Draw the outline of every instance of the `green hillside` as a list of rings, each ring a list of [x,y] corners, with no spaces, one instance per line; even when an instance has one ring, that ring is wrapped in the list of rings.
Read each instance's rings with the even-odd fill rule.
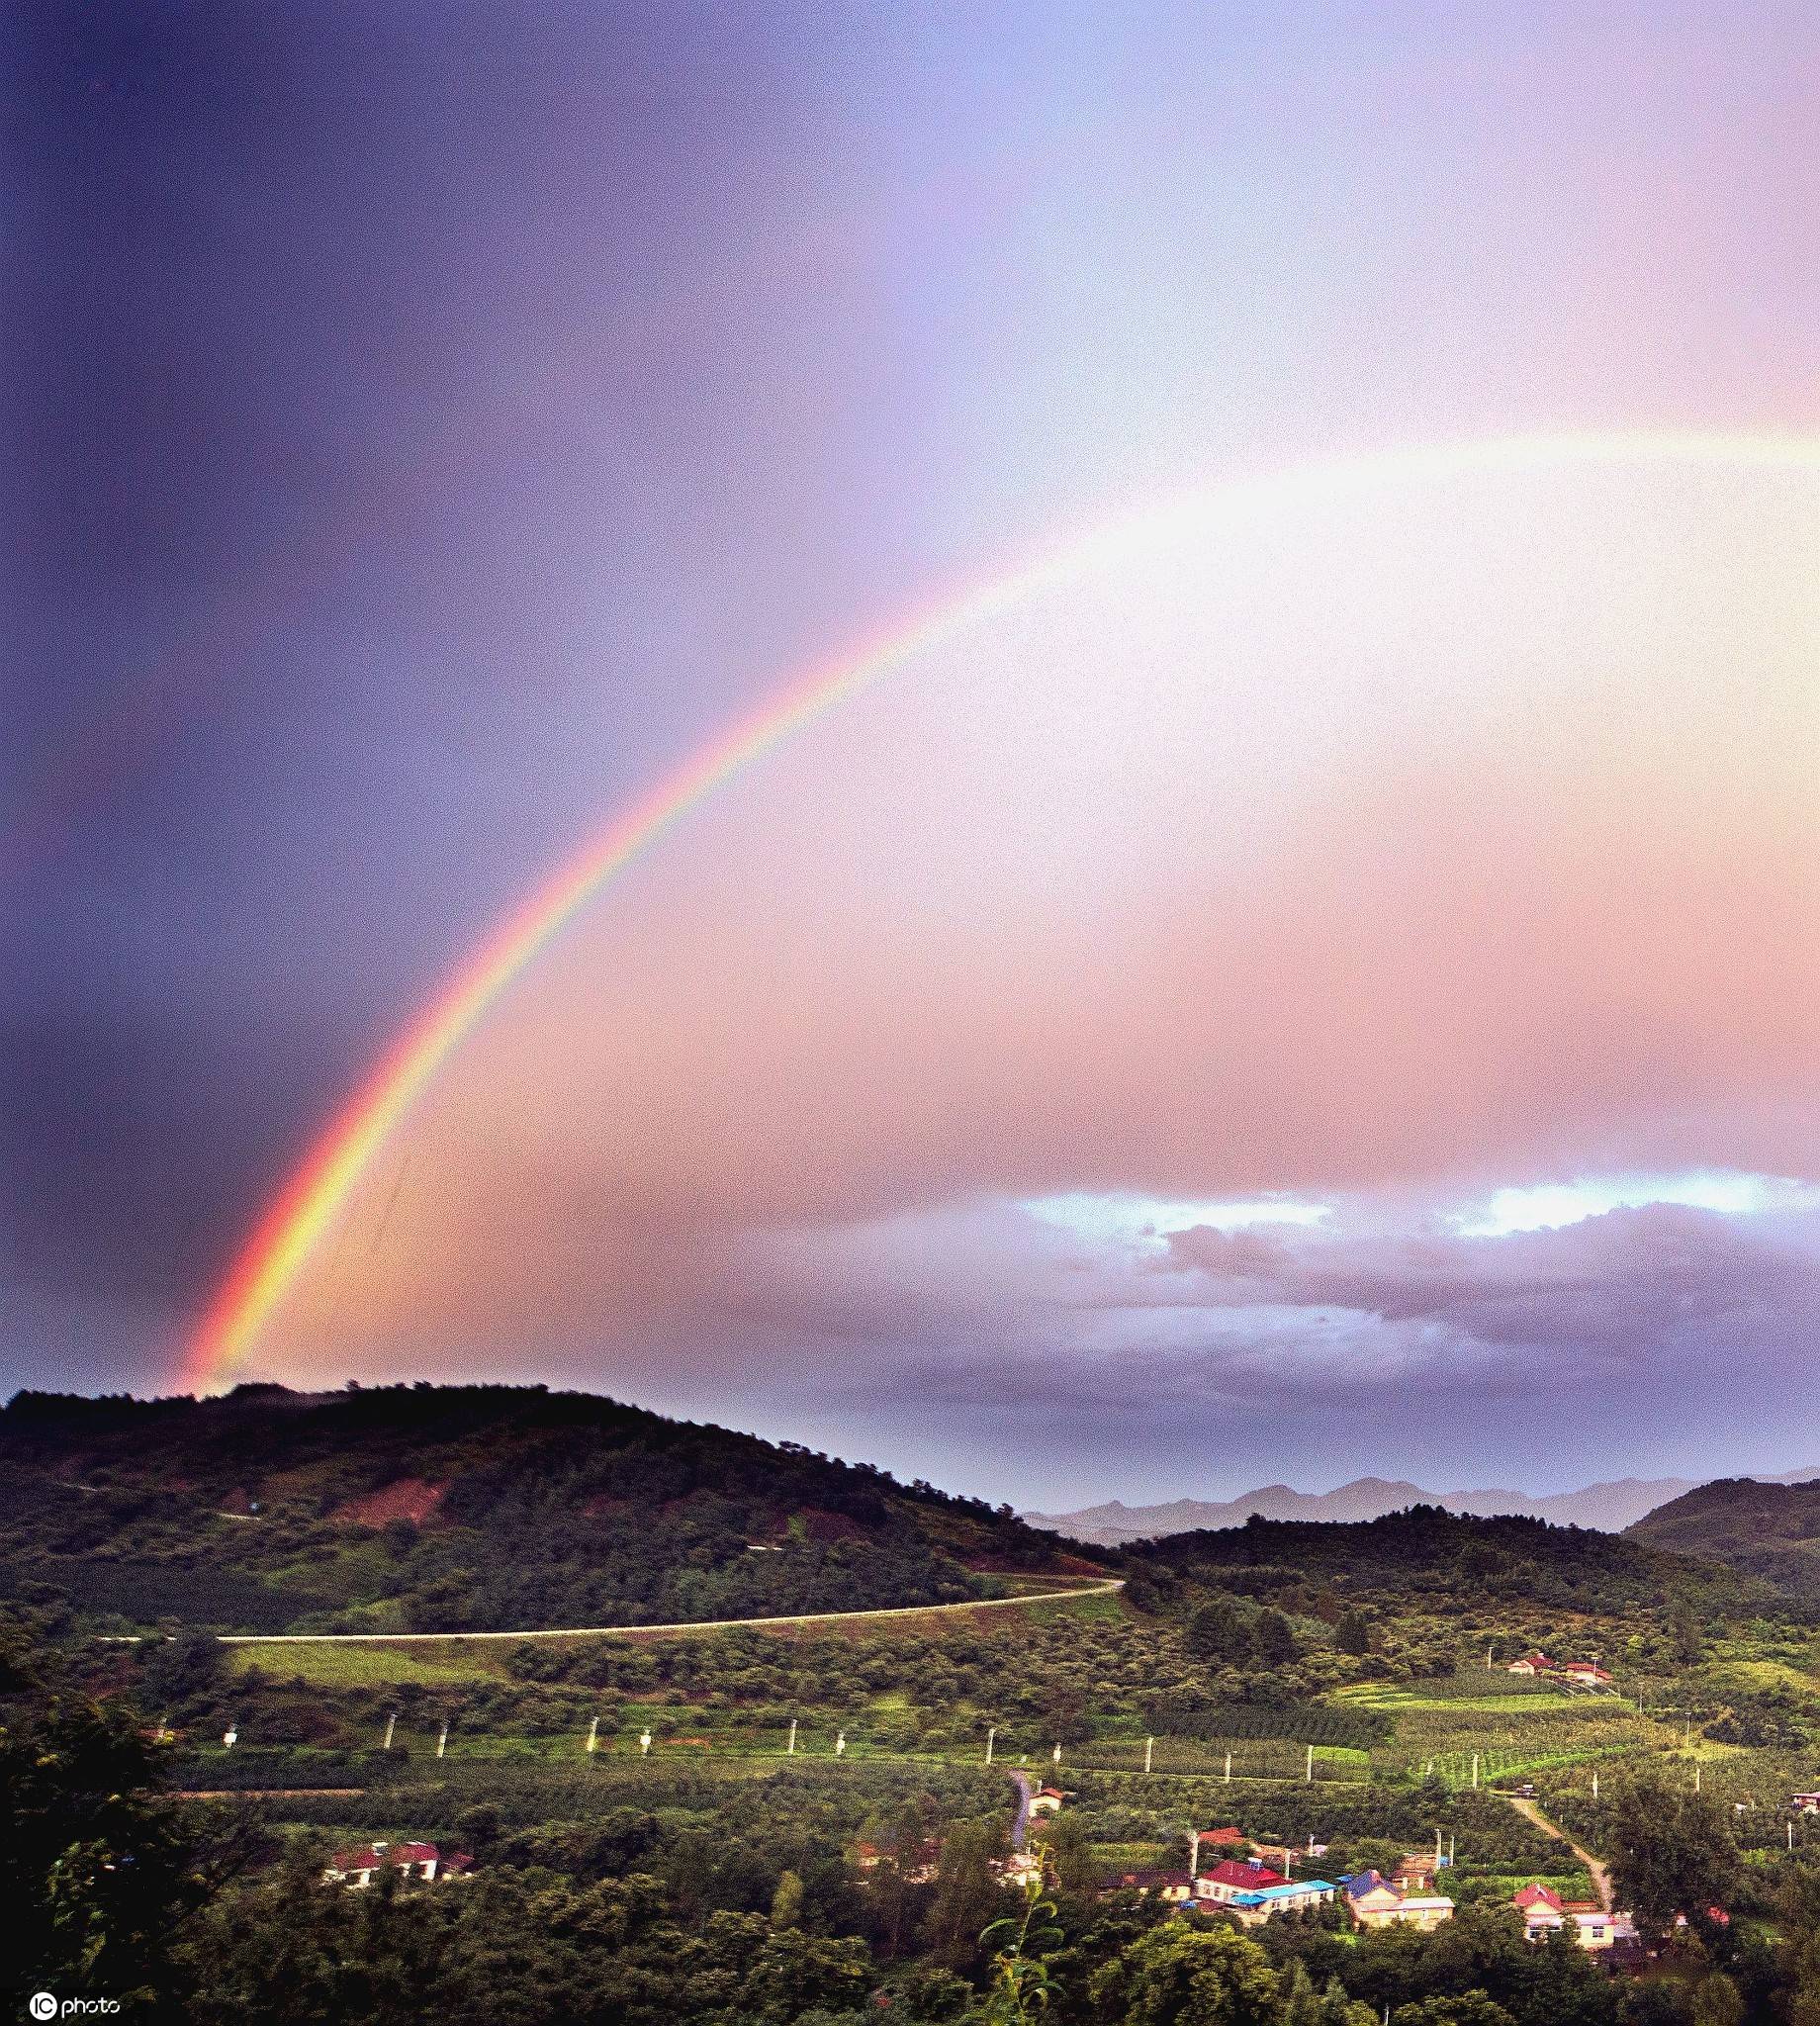
[[[604,1399],[532,1387],[394,1387],[314,1395],[249,1385],[218,1400],[94,1400],[22,1392],[0,1414],[0,1589],[83,1629],[138,1629],[174,1619],[186,1627],[242,1632],[453,1630],[653,1623],[942,1604],[999,1595],[1017,1572],[1093,1572],[1094,1565],[1001,1510],[786,1444],[666,1418]]]
[[[1699,1487],[1654,1511],[1627,1530],[1630,1539],[1726,1564],[1771,1584],[1804,1606],[1820,1610],[1820,1483],[1776,1484],[1746,1480],[1720,1480]]]

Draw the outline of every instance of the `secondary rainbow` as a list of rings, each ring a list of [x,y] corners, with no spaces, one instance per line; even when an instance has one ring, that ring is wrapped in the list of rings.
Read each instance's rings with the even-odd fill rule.
[[[507,989],[610,880],[722,784],[806,725],[943,641],[1055,585],[1228,513],[1306,493],[1318,497],[1390,481],[1417,482],[1463,472],[1565,463],[1682,462],[1709,466],[1820,467],[1820,440],[1800,436],[1703,433],[1608,433],[1521,437],[1418,447],[1233,478],[1113,522],[1033,561],[1024,561],[856,653],[802,676],[653,784],[540,886],[467,958],[351,1093],[249,1232],[187,1346],[178,1382],[182,1390],[205,1391],[230,1382],[365,1172],[442,1066]]]

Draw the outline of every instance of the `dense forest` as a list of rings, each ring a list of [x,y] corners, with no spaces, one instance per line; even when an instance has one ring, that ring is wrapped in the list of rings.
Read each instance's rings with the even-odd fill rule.
[[[436,1630],[664,1622],[947,1603],[997,1594],[996,1573],[1096,1568],[999,1509],[787,1444],[673,1420],[595,1397],[528,1387],[391,1387],[312,1396],[248,1385],[219,1400],[93,1400],[22,1392],[0,1414],[0,1587],[41,1607],[136,1629],[170,1619],[218,1630]]]
[[[1627,1530],[1629,1539],[1724,1563],[1771,1583],[1810,1609],[1820,1610],[1820,1483],[1779,1484],[1743,1480],[1721,1480],[1701,1486],[1660,1508]]]

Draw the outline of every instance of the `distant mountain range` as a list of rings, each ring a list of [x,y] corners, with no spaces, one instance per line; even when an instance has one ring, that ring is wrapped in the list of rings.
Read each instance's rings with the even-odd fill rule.
[[[1056,1531],[1076,1540],[1115,1547],[1139,1539],[1191,1531],[1241,1526],[1254,1514],[1268,1520],[1368,1521],[1415,1504],[1439,1506],[1458,1514],[1480,1517],[1520,1516],[1609,1532],[1621,1532],[1654,1511],[1699,1488],[1700,1481],[1684,1478],[1622,1479],[1536,1498],[1505,1488],[1433,1493],[1410,1482],[1365,1477],[1320,1494],[1304,1493],[1282,1484],[1269,1485],[1221,1503],[1184,1499],[1148,1506],[1128,1506],[1118,1500],[1066,1514],[1026,1513],[1020,1516],[1032,1526]],[[1745,1482],[1778,1485],[1806,1484],[1820,1479],[1820,1464]]]

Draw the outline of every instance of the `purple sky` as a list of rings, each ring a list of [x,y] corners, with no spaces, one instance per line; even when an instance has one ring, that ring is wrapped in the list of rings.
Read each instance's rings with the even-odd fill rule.
[[[658,772],[783,682],[1019,555],[1224,474],[1406,443],[1535,430],[1804,430],[1814,425],[1816,29],[1808,9],[1367,9],[662,7],[49,7],[9,25],[14,649],[0,844],[5,1376],[18,1383],[153,1389],[257,1211],[387,1038],[525,888]],[[590,917],[454,1066],[358,1200],[263,1353],[282,1376],[524,1372],[795,1435],[962,1487],[1049,1505],[1382,1474],[1551,1487],[1601,1474],[1797,1465],[1781,1430],[1813,1398],[1816,926],[1811,826],[1810,480],[1654,474],[1381,493],[1158,545],[1145,578],[1091,570],[1055,604],[975,633],[742,781]]]

